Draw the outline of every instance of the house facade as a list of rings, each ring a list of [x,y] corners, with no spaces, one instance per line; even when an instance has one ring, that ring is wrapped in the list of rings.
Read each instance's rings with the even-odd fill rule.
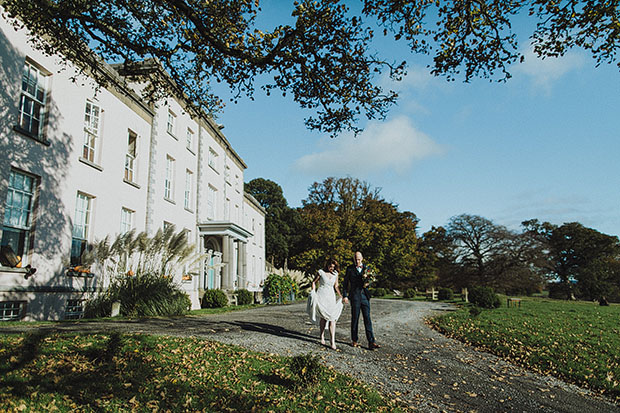
[[[2,219],[0,265],[0,320],[61,319],[79,317],[84,303],[101,285],[97,271],[83,273],[67,270],[79,262],[81,254],[90,243],[133,230],[151,235],[171,225],[185,232],[203,258],[198,273],[191,277],[172,274],[191,299],[193,308],[199,308],[201,294],[207,289],[219,288],[230,292],[242,288],[258,292],[265,277],[264,210],[251,195],[244,193],[244,162],[234,150],[218,125],[206,114],[191,114],[182,96],[168,96],[153,104],[147,104],[138,93],[140,85],[124,78],[116,67],[104,64],[99,68],[119,87],[99,87],[94,81],[58,56],[47,56],[30,46],[25,30],[16,31],[9,21],[0,18],[0,100],[0,215]]]

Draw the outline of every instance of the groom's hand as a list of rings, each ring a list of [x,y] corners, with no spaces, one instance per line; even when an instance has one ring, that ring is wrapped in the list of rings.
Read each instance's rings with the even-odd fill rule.
[[[348,304],[349,302],[348,298],[346,297],[343,298],[343,303]]]

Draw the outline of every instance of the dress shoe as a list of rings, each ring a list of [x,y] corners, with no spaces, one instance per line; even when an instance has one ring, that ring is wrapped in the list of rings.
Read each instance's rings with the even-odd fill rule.
[[[379,346],[378,344],[374,342],[369,344],[369,349],[372,350],[380,348],[380,344]]]
[[[357,347],[359,346],[358,342],[354,341],[351,343],[352,348],[353,347]]]

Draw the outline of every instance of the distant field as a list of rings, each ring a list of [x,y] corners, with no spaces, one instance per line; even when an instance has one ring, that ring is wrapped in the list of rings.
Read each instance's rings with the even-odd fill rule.
[[[501,308],[494,310],[486,310],[477,316],[470,316],[467,306],[456,312],[433,319],[430,324],[447,335],[509,359],[516,363],[546,374],[552,375],[607,394],[620,401],[620,304],[602,307],[595,303],[562,301],[536,298],[522,298],[521,308],[507,308],[504,299]]]

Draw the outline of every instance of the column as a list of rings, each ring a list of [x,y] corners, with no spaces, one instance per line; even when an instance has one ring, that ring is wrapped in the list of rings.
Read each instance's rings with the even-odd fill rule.
[[[247,289],[247,283],[248,279],[247,275],[247,244],[243,242],[239,242],[239,264],[240,284],[238,288]]]

